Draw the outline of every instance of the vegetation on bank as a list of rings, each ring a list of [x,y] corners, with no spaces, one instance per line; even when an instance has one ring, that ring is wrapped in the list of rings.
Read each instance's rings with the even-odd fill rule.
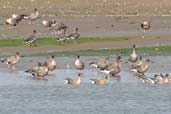
[[[86,50],[74,51],[69,51],[55,52],[39,53],[33,54],[29,56],[42,56],[47,55],[64,56],[73,56],[77,55],[86,56],[107,56],[114,55],[129,56],[132,51],[132,48],[124,48],[120,49],[108,49],[92,50],[94,49],[90,50]],[[151,56],[157,55],[166,56],[171,55],[171,46],[160,46],[156,47],[140,47],[136,49],[137,54],[144,56],[142,55],[146,56],[144,55]]]
[[[127,37],[114,37],[104,38],[100,38],[96,37],[98,38],[80,38],[75,41],[79,44],[82,43],[97,42],[105,42],[118,41],[129,40],[129,38]],[[24,41],[23,39],[0,39],[0,47],[11,47],[27,45]],[[36,42],[36,44],[41,45],[60,45],[64,44],[64,42],[57,41],[57,39],[55,38],[38,38]],[[70,44],[73,43],[73,40],[69,40],[65,41],[65,43]]]

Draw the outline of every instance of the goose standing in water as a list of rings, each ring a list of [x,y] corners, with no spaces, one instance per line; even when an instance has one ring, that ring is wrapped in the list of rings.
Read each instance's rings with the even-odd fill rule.
[[[149,21],[144,21],[141,25],[141,29],[142,27],[144,33],[145,35],[145,32],[149,29],[150,29],[151,26]],[[144,38],[144,35],[143,36],[142,38]]]
[[[119,74],[121,70],[120,66],[121,68],[121,57],[119,56],[117,56],[115,63],[114,63],[106,68],[107,69],[100,71],[103,72],[112,76],[116,76],[116,74]]]
[[[26,43],[30,45],[28,46],[37,46],[36,43],[35,43],[37,38],[36,37],[36,30],[33,30],[33,32],[28,38],[24,40],[25,42]]]
[[[142,57],[140,55],[140,60],[139,64],[138,64],[134,66],[133,66],[131,71],[133,71],[140,74],[140,75],[144,76],[144,73],[149,69],[149,65],[147,63],[143,62],[142,61]]]
[[[129,59],[127,60],[132,63],[133,63],[137,62],[138,58],[138,56],[137,56],[135,48],[136,48],[136,45],[134,43],[133,47],[132,54],[131,54]]]
[[[47,66],[50,72],[51,71],[52,71],[56,69],[56,62],[53,55],[52,57],[51,55],[51,59],[48,61]]]
[[[105,85],[109,84],[110,81],[109,76],[105,76],[105,79],[90,79],[92,84],[101,85]]]
[[[97,61],[94,61],[88,64],[91,65],[95,67],[101,69],[99,70],[103,70],[106,69],[110,64],[111,66],[111,64],[108,57],[104,58],[103,58]]]
[[[39,62],[38,66],[32,68],[25,71],[27,73],[28,73],[32,74],[33,78],[34,79],[39,80],[44,79],[45,76],[47,76],[49,71],[47,66],[47,62],[43,63],[44,64],[40,63]]]
[[[79,31],[78,33],[79,28],[75,28],[73,32],[74,33],[72,33],[66,37],[68,38],[66,39],[78,39],[80,36]]]
[[[75,61],[75,65],[76,69],[80,71],[84,69],[85,65],[80,59],[80,56],[77,56],[77,59]]]
[[[30,15],[25,15],[24,18],[25,19],[29,20],[29,24],[30,24],[37,19],[38,19],[39,15],[39,13],[37,9],[38,8],[35,8],[33,13],[28,14]]]
[[[66,84],[76,85],[80,85],[81,81],[81,75],[82,74],[78,73],[77,79],[74,80],[70,78],[67,78],[64,80]]]
[[[17,51],[15,56],[12,56],[1,60],[1,62],[5,62],[8,66],[9,69],[11,67],[13,71],[15,70],[15,66],[18,62],[20,59],[20,53],[18,52]]]

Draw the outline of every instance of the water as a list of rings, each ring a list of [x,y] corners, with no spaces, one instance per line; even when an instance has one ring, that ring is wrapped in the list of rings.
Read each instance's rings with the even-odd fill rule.
[[[49,74],[52,74],[46,78],[49,80],[43,80],[37,81],[32,79],[29,75],[24,73],[23,70],[26,68],[24,64],[19,63],[17,71],[11,72],[4,66],[6,65],[1,65],[0,72],[0,113],[3,114],[58,114],[68,114],[72,113],[77,114],[112,114],[154,114],[170,114],[171,110],[170,105],[171,107],[171,85],[147,85],[143,83],[131,72],[126,68],[126,64],[122,66],[123,70],[120,74],[121,78],[119,79],[112,79],[108,85],[102,86],[92,85],[89,79],[94,78],[101,78],[106,76],[94,68],[90,67],[86,67],[86,69],[83,73],[82,77],[82,84],[79,86],[72,86],[64,84],[64,79],[68,77],[72,78],[76,78],[77,74],[72,65],[73,59],[68,57],[69,58],[55,58],[61,63],[65,60],[64,64],[68,63],[71,67],[69,70],[64,67],[60,68]],[[82,60],[87,60],[86,62],[87,64],[91,57],[83,57]],[[150,70],[146,75],[152,75],[156,71]],[[36,57],[34,58],[26,58],[24,61],[31,59],[36,60]],[[164,64],[170,57],[165,57]],[[156,61],[158,57],[151,57]],[[45,59],[40,57],[39,59]]]

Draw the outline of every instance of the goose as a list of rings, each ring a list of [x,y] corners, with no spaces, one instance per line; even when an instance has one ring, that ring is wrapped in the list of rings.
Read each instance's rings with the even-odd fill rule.
[[[77,79],[74,80],[70,78],[67,78],[64,80],[66,84],[76,85],[80,85],[81,81],[81,75],[82,74],[78,73]]]
[[[52,57],[51,55],[51,59],[48,61],[47,66],[50,72],[51,71],[52,71],[56,69],[56,62],[53,55]]]
[[[5,62],[8,66],[9,69],[11,65],[12,70],[16,69],[15,68],[15,64],[17,64],[19,62],[20,58],[20,53],[18,52],[16,52],[16,55],[3,59],[1,61],[3,64]]]
[[[149,21],[144,21],[141,25],[141,29],[142,27],[143,31],[145,35],[145,33],[149,28],[150,30],[151,25],[150,27],[150,22]],[[143,38],[144,38],[144,34],[142,37]]]
[[[17,20],[18,22],[22,20],[22,18],[23,20],[26,15],[20,14],[14,14],[13,13],[12,18]]]
[[[141,78],[142,82],[144,83],[151,84],[155,84],[156,83],[155,78],[149,78],[144,76],[142,77]]]
[[[107,85],[108,84],[110,80],[109,81],[109,76],[106,76],[105,79],[90,79],[92,84],[101,85]]]
[[[151,26],[150,27],[150,22],[149,21],[145,21],[141,24],[141,28],[144,30],[145,33],[147,29],[148,30]]]
[[[57,24],[58,23],[54,20],[50,21],[52,20],[43,20],[42,23],[43,26],[48,28],[49,29],[55,27]]]
[[[49,71],[47,66],[47,62],[43,63],[45,64],[39,63],[38,66],[36,66],[32,68],[25,71],[27,73],[28,73],[32,74],[33,78],[34,79],[39,80],[40,79],[44,79],[45,76],[47,76]]]
[[[18,24],[18,20],[17,20],[13,18],[9,18],[7,19],[6,19],[5,23],[6,25],[15,26]]]
[[[80,59],[80,56],[78,55],[76,60],[75,61],[75,65],[76,69],[81,71],[82,70],[84,69],[85,65]]]
[[[132,63],[134,63],[138,60],[138,56],[137,56],[135,48],[136,48],[136,45],[134,43],[132,53],[130,56],[129,60],[128,61]]]
[[[35,8],[33,13],[28,14],[30,15],[26,15],[25,14],[24,19],[30,20],[29,21],[30,24],[31,22],[36,20],[39,16],[39,12],[38,12],[37,8]]]
[[[58,29],[57,31],[57,35],[59,39],[56,40],[58,41],[65,41],[66,37],[66,33],[64,29]]]
[[[115,74],[119,74],[121,70],[120,68],[121,64],[121,60],[120,62],[121,58],[120,56],[117,56],[115,63],[114,63],[106,68],[107,69],[103,70],[100,71],[110,75],[115,76],[117,75]]]
[[[24,40],[25,42],[26,43],[30,45],[31,47],[33,43],[34,47],[35,46],[37,45],[35,43],[37,38],[36,37],[36,30],[33,30],[33,32],[28,38]]]
[[[131,71],[135,72],[136,73],[140,73],[138,74],[144,75],[145,72],[149,69],[149,65],[147,63],[143,63],[141,55],[139,58],[140,60],[138,64],[133,66],[132,65]]]
[[[168,84],[170,82],[168,77],[170,76],[168,74],[164,75],[160,73],[160,75],[155,75],[154,77],[156,81],[156,83],[161,84]]]
[[[110,64],[111,66],[110,60],[109,62],[109,57],[104,58],[97,60],[99,61],[94,61],[88,64],[91,65],[95,67],[100,69],[101,70],[102,70],[106,69]]]
[[[66,37],[68,38],[66,39],[77,39],[81,36],[80,35],[78,32],[79,28],[75,28],[73,32],[74,33],[72,33]]]

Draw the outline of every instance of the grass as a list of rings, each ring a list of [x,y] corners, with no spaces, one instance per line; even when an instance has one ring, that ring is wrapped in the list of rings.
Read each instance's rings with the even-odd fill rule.
[[[81,38],[77,40],[78,45],[79,44],[83,43],[96,42],[104,42],[119,41],[127,40],[130,38],[126,37],[119,37],[113,38],[115,37],[111,38],[113,37],[109,38],[100,38],[96,37],[98,38]],[[0,39],[0,47],[10,47],[21,46],[26,45],[23,40],[24,39]],[[40,38],[35,42],[39,45],[62,45],[62,43],[57,41],[56,38]],[[73,43],[73,41],[72,40],[68,40],[68,41],[65,42],[69,44]]]
[[[86,56],[107,56],[114,55],[129,56],[132,50],[131,48],[123,48],[121,49],[109,49],[93,50],[87,50],[73,51],[69,51],[57,52],[43,53],[39,53],[31,55],[28,56],[42,56],[47,55],[64,56],[73,56],[77,55]],[[171,54],[171,46],[161,46],[159,47],[144,47],[136,48],[136,51],[138,55],[157,56],[155,55],[159,56],[161,55],[164,56],[170,56]]]

